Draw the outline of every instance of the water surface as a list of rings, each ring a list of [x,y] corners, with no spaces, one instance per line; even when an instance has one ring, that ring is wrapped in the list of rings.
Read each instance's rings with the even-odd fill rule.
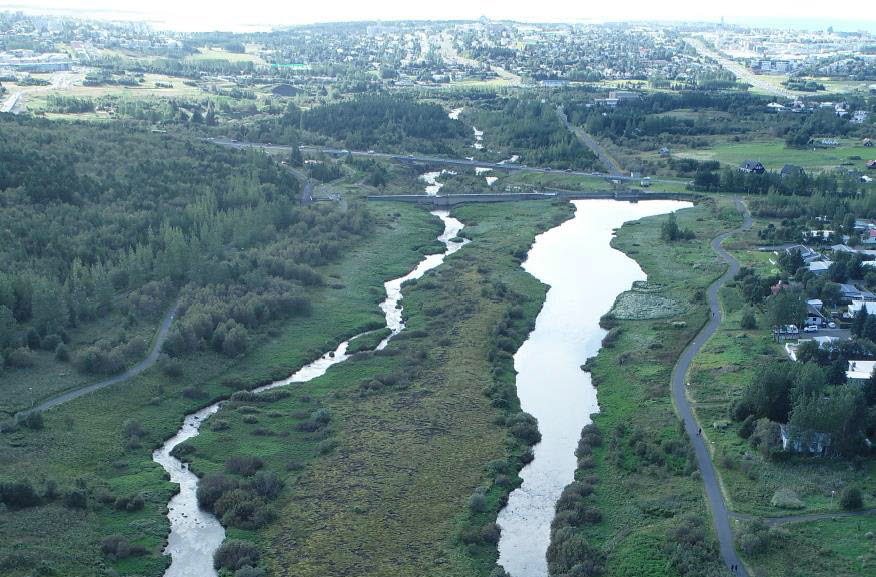
[[[517,391],[523,410],[538,418],[542,440],[534,449],[534,460],[521,471],[522,486],[510,494],[508,505],[499,513],[498,522],[502,529],[498,562],[514,577],[547,577],[546,553],[555,504],[563,488],[573,480],[576,466],[575,450],[582,427],[590,422],[590,415],[598,411],[597,396],[589,375],[579,368],[588,358],[596,354],[606,331],[598,326],[599,318],[610,310],[616,297],[638,280],[645,280],[646,276],[636,262],[609,246],[614,230],[625,222],[647,216],[667,213],[692,205],[686,202],[672,201],[621,202],[610,200],[575,200],[576,213],[574,218],[538,236],[522,267],[550,287],[545,303],[537,318],[535,328],[515,355],[514,362],[517,373]]]

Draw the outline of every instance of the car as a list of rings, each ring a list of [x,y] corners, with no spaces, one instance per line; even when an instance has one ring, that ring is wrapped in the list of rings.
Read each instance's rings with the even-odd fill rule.
[[[837,328],[837,326],[835,322],[829,322],[828,325],[829,328],[833,329]]]
[[[572,169],[570,168],[568,168],[563,172],[570,173],[572,172]]]
[[[368,149],[367,154],[371,155],[375,154],[375,151],[373,150],[369,150]]]
[[[814,325],[809,325],[804,328],[804,332],[810,333],[818,331],[818,327]]]

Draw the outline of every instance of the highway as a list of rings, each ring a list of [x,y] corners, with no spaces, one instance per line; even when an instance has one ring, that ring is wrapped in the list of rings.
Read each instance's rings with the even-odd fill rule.
[[[787,98],[793,100],[806,97],[806,93],[791,90],[778,86],[759,76],[744,66],[708,48],[701,40],[696,38],[686,37],[685,41],[692,46],[702,55],[717,61],[720,65],[734,74],[741,81],[749,84],[758,89],[771,95]]]
[[[471,167],[481,167],[510,172],[543,173],[559,172],[565,174],[602,178],[609,180],[630,181],[640,181],[641,177],[633,177],[626,174],[615,174],[566,170],[562,171],[544,167],[531,167],[523,164],[479,161],[472,158],[450,158],[420,155],[404,155],[374,151],[358,151],[308,145],[301,145],[299,150],[317,152],[339,156],[350,154],[357,157],[378,158],[398,162],[416,162],[443,165]],[[271,152],[291,152],[292,146],[258,143],[238,142],[222,139],[212,139],[211,141],[219,145],[239,149],[257,148]],[[659,182],[682,186],[687,185],[685,181],[651,178],[651,182]]]

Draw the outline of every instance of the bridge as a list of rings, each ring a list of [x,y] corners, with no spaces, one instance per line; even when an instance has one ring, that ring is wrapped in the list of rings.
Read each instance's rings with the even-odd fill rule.
[[[608,181],[619,181],[623,182],[640,181],[642,177],[626,174],[619,174],[566,170],[556,170],[549,167],[531,167],[523,164],[504,162],[493,162],[477,160],[472,157],[466,158],[450,158],[434,156],[409,154],[405,155],[400,154],[374,151],[360,151],[310,145],[302,145],[298,147],[301,151],[308,151],[321,153],[339,157],[348,156],[380,159],[404,163],[488,168],[498,171],[532,173],[550,173],[555,172],[572,175],[602,178]],[[256,148],[271,152],[291,152],[292,146],[266,143],[236,142],[230,139],[208,139],[221,146],[239,149],[252,149]],[[686,181],[650,178],[651,182],[661,182],[681,186],[686,185]]]
[[[433,195],[418,194],[414,195],[371,195],[366,197],[368,201],[383,201],[409,203],[437,207],[448,207],[468,203],[487,203],[541,200],[611,199],[635,202],[642,200],[679,200],[696,201],[703,197],[697,194],[686,192],[649,192],[632,189],[623,191],[596,191],[588,192],[557,190],[550,192],[512,193],[468,193]]]

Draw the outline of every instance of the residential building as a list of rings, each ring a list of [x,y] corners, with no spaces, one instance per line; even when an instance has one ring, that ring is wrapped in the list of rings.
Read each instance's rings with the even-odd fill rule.
[[[866,383],[871,377],[876,366],[876,361],[872,360],[852,360],[848,362],[848,367],[846,374],[847,384],[860,386]]]
[[[765,167],[761,162],[754,160],[746,160],[740,165],[739,170],[748,173],[754,173],[761,174],[765,172]]]

